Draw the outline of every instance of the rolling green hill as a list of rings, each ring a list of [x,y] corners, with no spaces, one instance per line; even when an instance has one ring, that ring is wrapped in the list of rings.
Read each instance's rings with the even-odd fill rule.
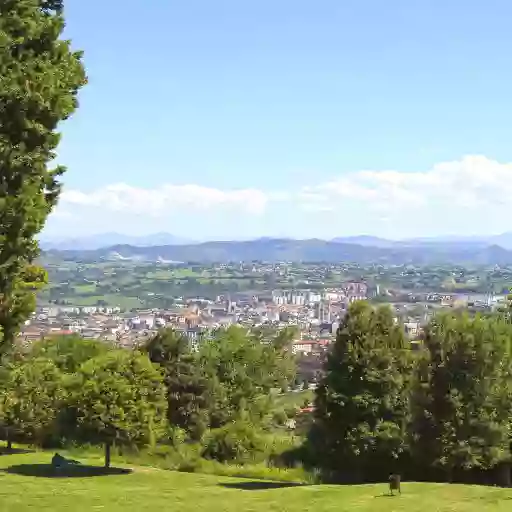
[[[78,512],[101,510],[112,512],[177,511],[240,512],[325,512],[329,511],[386,512],[422,512],[426,510],[441,512],[504,512],[512,509],[512,490],[487,487],[437,484],[404,483],[402,496],[387,497],[387,485],[335,486],[304,486],[172,472],[148,468],[135,468],[129,474],[95,475],[93,470],[85,468],[86,472],[55,475],[48,470],[51,453],[0,455],[0,508],[1,512],[48,511],[72,510]],[[98,465],[100,461],[87,461]]]

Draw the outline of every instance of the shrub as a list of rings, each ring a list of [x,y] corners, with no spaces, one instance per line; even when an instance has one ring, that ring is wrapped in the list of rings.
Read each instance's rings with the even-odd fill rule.
[[[285,424],[288,419],[288,415],[287,415],[285,410],[283,409],[278,409],[273,413],[273,417],[272,419],[274,424],[278,426],[280,426],[285,425]]]
[[[243,464],[252,461],[260,461],[264,459],[267,452],[265,438],[260,431],[251,424],[244,421],[239,421],[211,431],[207,436],[202,455],[206,458],[216,460],[220,462],[235,462]]]
[[[168,436],[171,446],[176,448],[179,447],[185,443],[188,437],[185,429],[178,427],[170,427]]]

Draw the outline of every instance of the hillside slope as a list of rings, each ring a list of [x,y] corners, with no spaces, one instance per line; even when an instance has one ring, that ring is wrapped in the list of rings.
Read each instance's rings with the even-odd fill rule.
[[[204,475],[178,473],[148,468],[136,468],[131,474],[81,477],[71,476],[51,477],[43,470],[52,458],[50,452],[38,454],[6,455],[0,456],[0,508],[1,512],[48,511],[55,512],[69,510],[76,512],[89,512],[95,510],[104,510],[110,512],[136,512],[173,510],[183,512],[207,511],[212,512],[267,512],[271,511],[298,512],[356,511],[361,512],[421,512],[428,510],[439,512],[463,511],[468,512],[509,512],[512,501],[512,490],[487,487],[435,484],[404,484],[402,496],[387,497],[387,485],[341,486],[294,486]]]

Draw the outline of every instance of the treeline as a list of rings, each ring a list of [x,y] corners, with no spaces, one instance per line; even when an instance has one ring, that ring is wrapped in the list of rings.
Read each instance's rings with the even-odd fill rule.
[[[287,392],[296,384],[296,363],[290,347],[296,332],[288,329],[278,332],[250,331],[237,327],[219,331],[212,340],[204,341],[197,352],[191,350],[188,340],[170,329],[163,329],[135,352],[71,336],[41,341],[23,350],[15,350],[3,358],[0,374],[0,436],[8,442],[29,443],[47,448],[89,444],[105,446],[106,466],[110,463],[111,448],[132,450],[143,447],[159,456],[178,458],[166,468],[200,472],[202,460],[241,465],[262,464],[266,467],[304,467],[324,481],[355,483],[386,480],[392,472],[413,480],[454,481],[510,485],[512,418],[512,324],[507,311],[485,316],[456,313],[438,314],[426,328],[421,349],[412,351],[408,340],[389,308],[358,301],[349,308],[327,357],[316,392],[313,415],[299,414],[295,398],[302,396]]]
[[[182,445],[194,446],[196,456],[219,461],[249,462],[268,454],[272,443],[271,431],[279,415],[274,400],[278,390],[285,389],[295,380],[295,363],[289,346],[294,331],[284,330],[270,335],[234,327],[217,333],[214,339],[204,342],[198,352],[191,351],[188,340],[171,329],[164,329],[137,351],[118,348],[102,342],[88,341],[76,336],[65,336],[41,341],[23,350],[14,350],[3,358],[0,371],[0,435],[10,447],[12,442],[27,443],[43,447],[65,447],[77,444],[103,444],[105,448],[105,465],[110,466],[110,449],[165,446],[178,449]]]
[[[510,485],[512,418],[512,359],[511,355],[512,327],[507,314],[480,316],[447,313],[436,316],[426,328],[422,350],[411,352],[401,327],[396,324],[390,310],[385,307],[374,308],[363,301],[352,305],[339,330],[325,367],[326,372],[316,394],[315,423],[301,452],[303,459],[313,466],[321,468],[324,478],[336,481],[361,482],[386,479],[391,472],[419,480],[478,482]]]

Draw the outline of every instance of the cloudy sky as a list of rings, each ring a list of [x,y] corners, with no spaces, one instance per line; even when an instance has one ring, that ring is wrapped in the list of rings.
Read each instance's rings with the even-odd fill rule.
[[[84,52],[90,83],[81,95],[81,110],[65,126],[58,159],[69,167],[61,200],[47,227],[46,235],[63,236],[114,231],[139,234],[163,231],[190,238],[247,238],[263,236],[324,237],[365,234],[397,238],[416,236],[488,234],[512,230],[509,212],[512,205],[512,104],[510,100],[512,35],[507,24],[512,15],[512,3],[507,1],[381,0],[264,0],[241,2],[234,0],[153,0],[140,9],[140,0],[67,0],[67,36]]]

